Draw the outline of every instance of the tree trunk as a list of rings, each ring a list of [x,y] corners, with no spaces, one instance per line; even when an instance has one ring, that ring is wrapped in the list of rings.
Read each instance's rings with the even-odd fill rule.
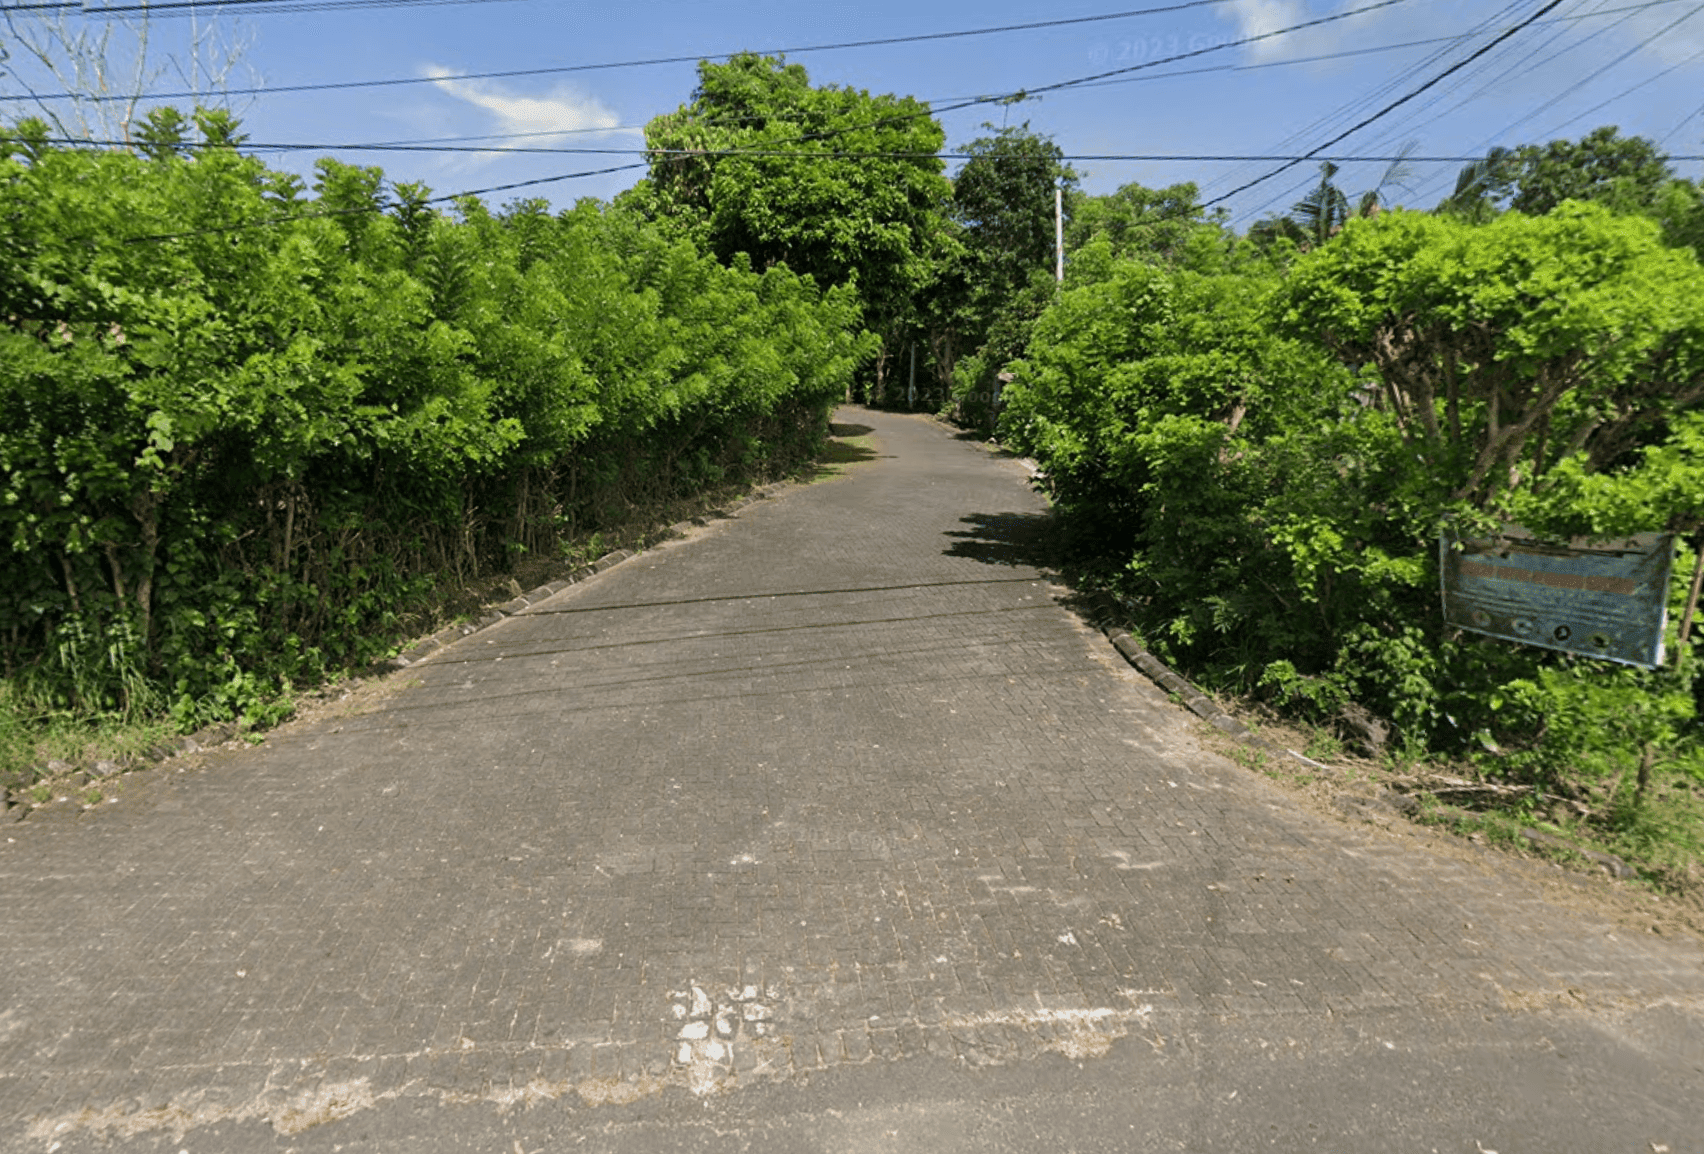
[[[144,490],[132,499],[132,511],[139,524],[142,550],[142,563],[135,595],[140,618],[141,638],[145,653],[152,654],[152,603],[153,583],[159,538],[158,517],[158,498],[153,492]]]

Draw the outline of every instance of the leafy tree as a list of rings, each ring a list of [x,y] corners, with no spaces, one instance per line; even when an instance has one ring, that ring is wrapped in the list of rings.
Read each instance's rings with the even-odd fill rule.
[[[1027,357],[1008,366],[1014,378],[1001,422],[1002,436],[1043,463],[1053,498],[1091,541],[1189,540],[1186,554],[1223,529],[1223,510],[1207,517],[1201,504],[1168,498],[1163,530],[1150,501],[1157,474],[1194,460],[1196,453],[1231,454],[1250,437],[1278,429],[1297,396],[1325,397],[1342,377],[1321,354],[1271,332],[1263,309],[1278,284],[1276,269],[1259,265],[1231,274],[1170,270],[1148,260],[1117,257],[1102,239],[1075,256],[1073,279],[1035,325]],[[1193,446],[1181,457],[1171,453],[1181,435]]]
[[[1397,213],[1355,228],[1295,270],[1284,295],[1284,328],[1322,343],[1346,364],[1373,374],[1384,403],[1433,476],[1457,500],[1487,507],[1499,492],[1527,485],[1561,459],[1582,453],[1594,471],[1606,470],[1659,430],[1671,415],[1704,400],[1704,273],[1692,257],[1663,248],[1654,222],[1576,203],[1542,217],[1504,216],[1483,227],[1417,213]]]
[[[1670,180],[1657,194],[1649,213],[1660,225],[1665,244],[1691,249],[1695,255],[1704,258],[1704,186],[1682,179]]]
[[[1030,326],[1054,294],[1055,191],[1065,194],[1067,205],[1075,200],[1076,173],[1063,161],[1061,149],[1049,138],[1024,125],[997,129],[964,147],[968,158],[953,179],[953,217],[960,230],[960,245],[951,250],[936,281],[926,294],[928,318],[925,326],[937,368],[944,382],[955,383],[960,417],[980,422],[997,385],[995,376],[1008,360],[1021,356]],[[961,374],[956,353],[969,354]]]
[[[1166,264],[1193,264],[1215,248],[1223,251],[1229,238],[1223,231],[1229,210],[1216,209],[1210,217],[1200,205],[1198,187],[1191,181],[1152,190],[1138,183],[1125,184],[1109,195],[1075,197],[1066,231],[1067,251],[1074,253],[1096,240],[1105,240],[1114,254],[1123,257],[1143,257]]]
[[[1615,126],[1603,126],[1575,141],[1557,140],[1541,146],[1493,147],[1484,157],[1465,166],[1459,171],[1454,191],[1434,209],[1438,212],[1477,222],[1487,221],[1503,206],[1529,215],[1543,215],[1567,200],[1600,202],[1619,212],[1656,213],[1674,179],[1666,158],[1653,142],[1641,137],[1620,137]]]
[[[1434,211],[1482,223],[1496,213],[1496,201],[1506,198],[1520,170],[1521,160],[1514,150],[1498,146],[1491,148],[1484,158],[1469,163],[1459,171],[1454,191]]]
[[[953,215],[964,228],[964,241],[977,291],[989,300],[1001,300],[1028,282],[1033,271],[1053,266],[1055,253],[1055,190],[1062,190],[1069,198],[1077,184],[1077,173],[1063,160],[1063,152],[1051,138],[1032,132],[1027,124],[997,129],[992,136],[978,138],[964,148],[969,157],[953,179]]]
[[[727,265],[629,214],[589,204],[556,218],[526,203],[497,215],[469,197],[440,212],[424,188],[404,187],[395,203],[379,170],[322,161],[311,200],[297,181],[240,152],[240,127],[224,112],[198,110],[193,117],[154,114],[143,152],[53,147],[40,120],[0,136],[0,538],[0,658],[9,709],[143,710],[164,699],[185,726],[258,708],[271,687],[381,655],[395,636],[397,613],[438,576],[466,578],[509,564],[517,550],[554,550],[563,529],[597,524],[607,511],[785,465],[821,441],[829,409],[871,347],[851,285],[824,290],[780,265],[756,273],[742,255]]]
[[[892,347],[949,236],[947,218],[951,189],[938,155],[945,134],[924,104],[913,99],[830,85],[813,87],[803,66],[747,52],[722,63],[702,62],[691,104],[654,119],[646,128],[647,145],[653,150],[649,174],[621,203],[667,225],[728,264],[743,252],[757,269],[782,264],[825,285],[857,284],[870,323]]]
[[[1614,125],[1597,128],[1577,142],[1558,139],[1542,146],[1528,145],[1517,150],[1519,167],[1509,208],[1531,215],[1547,213],[1566,200],[1615,200],[1622,209],[1648,210],[1673,174],[1664,155],[1648,138],[1620,136]]]
[[[1483,225],[1402,210],[1348,223],[1331,242],[1279,268],[1253,261],[1216,276],[1117,258],[1103,242],[1074,254],[1072,282],[1035,325],[1027,356],[1016,364],[1001,435],[1040,464],[1090,578],[1119,591],[1144,642],[1216,687],[1267,695],[1327,722],[1350,700],[1392,720],[1404,745],[1478,755],[1510,777],[1564,792],[1650,770],[1652,753],[1679,757],[1693,713],[1694,661],[1677,672],[1605,671],[1582,662],[1451,633],[1438,610],[1437,538],[1441,525],[1476,530],[1513,519],[1551,536],[1694,528],[1704,516],[1704,271],[1690,254],[1663,246],[1655,222],[1575,203],[1538,218],[1509,213]]]

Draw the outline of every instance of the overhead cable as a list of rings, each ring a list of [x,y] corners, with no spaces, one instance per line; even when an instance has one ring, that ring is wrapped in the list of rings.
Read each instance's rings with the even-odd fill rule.
[[[225,90],[226,95],[250,96],[433,83],[444,79],[463,80],[505,79],[696,62],[707,59],[727,59],[737,53],[699,54],[619,61],[470,73],[449,77],[406,77]],[[753,50],[757,55],[784,55],[945,40],[1134,18],[1226,4],[1236,0],[1181,0],[1170,5],[1102,14],[970,29],[790,47]],[[160,100],[192,98],[200,94],[189,92],[143,94],[137,99]],[[89,99],[117,100],[129,97],[93,97]],[[21,98],[0,96],[0,100]]]
[[[1502,33],[1498,37],[1469,56],[1357,123],[1308,153],[1203,204],[1204,208],[1223,202],[1288,170],[1304,160],[1310,159],[1416,97],[1530,25],[1539,18],[1559,6],[1564,0],[1552,0],[1532,16]]]

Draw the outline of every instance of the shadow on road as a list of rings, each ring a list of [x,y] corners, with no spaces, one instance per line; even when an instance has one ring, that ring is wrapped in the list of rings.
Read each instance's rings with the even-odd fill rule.
[[[874,431],[871,426],[852,423],[833,422],[830,426],[830,432],[833,437],[848,438],[866,435]]]
[[[959,519],[968,528],[948,531],[946,535],[956,539],[943,551],[946,555],[970,558],[987,564],[1052,568],[1056,564],[1055,521],[1049,513],[1006,513],[972,514]]]

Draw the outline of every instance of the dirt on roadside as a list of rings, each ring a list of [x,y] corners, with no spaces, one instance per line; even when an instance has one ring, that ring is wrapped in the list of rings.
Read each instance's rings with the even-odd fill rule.
[[[1488,835],[1484,830],[1458,831],[1472,813],[1424,800],[1409,814],[1391,802],[1400,796],[1389,785],[1404,775],[1379,761],[1339,751],[1317,758],[1304,755],[1313,735],[1273,718],[1231,708],[1232,713],[1259,736],[1262,746],[1239,740],[1201,721],[1195,726],[1203,744],[1228,759],[1259,772],[1309,810],[1338,822],[1361,826],[1373,835],[1417,846],[1484,869],[1512,873],[1537,885],[1550,902],[1605,918],[1630,933],[1683,937],[1704,945],[1704,884],[1659,888],[1648,880],[1613,877],[1599,864],[1568,854],[1550,854],[1540,847]]]

